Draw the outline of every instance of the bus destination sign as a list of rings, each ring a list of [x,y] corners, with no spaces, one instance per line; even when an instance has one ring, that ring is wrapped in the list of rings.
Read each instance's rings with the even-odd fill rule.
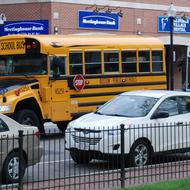
[[[25,47],[24,45],[25,41],[23,40],[8,40],[4,41],[0,41],[0,54],[8,54],[21,53],[25,53]]]

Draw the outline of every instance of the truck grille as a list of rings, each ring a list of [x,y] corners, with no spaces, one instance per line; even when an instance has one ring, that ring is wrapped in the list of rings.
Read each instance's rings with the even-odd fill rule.
[[[91,138],[87,137],[78,136],[74,135],[72,135],[72,137],[76,144],[77,143],[88,143],[90,145],[95,145],[99,143],[101,139],[100,137]]]

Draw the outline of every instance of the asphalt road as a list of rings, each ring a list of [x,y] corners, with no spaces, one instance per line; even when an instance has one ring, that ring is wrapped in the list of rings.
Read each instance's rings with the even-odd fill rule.
[[[110,169],[110,167],[108,163],[104,161],[93,161],[89,164],[85,165],[81,165],[74,163],[74,162],[71,158],[69,152],[65,149],[65,145],[64,136],[55,125],[51,123],[47,123],[45,127],[46,133],[47,135],[41,140],[41,144],[43,148],[43,155],[40,162],[37,164],[28,168],[25,173],[24,180],[25,181],[43,181],[47,180],[52,179],[66,178],[74,176],[80,176],[89,175],[95,173],[99,173],[104,172]]]

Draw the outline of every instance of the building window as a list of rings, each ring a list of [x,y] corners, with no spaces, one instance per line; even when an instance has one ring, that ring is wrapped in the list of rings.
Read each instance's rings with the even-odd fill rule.
[[[101,74],[101,52],[99,51],[92,51],[88,52],[85,52],[85,74]]]
[[[139,51],[139,72],[150,72],[150,51]]]
[[[104,52],[104,69],[105,73],[108,72],[119,72],[119,52],[113,51],[108,51]]]
[[[83,71],[82,66],[82,52],[70,52],[69,55],[70,71],[71,76],[72,75],[77,74],[82,74]]]
[[[163,71],[163,55],[162,51],[152,51],[152,72],[158,72]]]
[[[132,73],[137,72],[136,59],[137,61],[136,56],[136,51],[122,51],[122,73]]]

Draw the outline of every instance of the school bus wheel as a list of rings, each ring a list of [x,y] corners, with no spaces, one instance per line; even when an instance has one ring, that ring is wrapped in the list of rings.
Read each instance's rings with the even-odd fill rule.
[[[40,119],[34,111],[29,109],[21,109],[23,110],[19,110],[16,114],[16,121],[17,121],[22,124],[33,126],[37,126],[40,132],[40,133],[44,133],[44,127],[41,125],[43,125],[41,120]]]

